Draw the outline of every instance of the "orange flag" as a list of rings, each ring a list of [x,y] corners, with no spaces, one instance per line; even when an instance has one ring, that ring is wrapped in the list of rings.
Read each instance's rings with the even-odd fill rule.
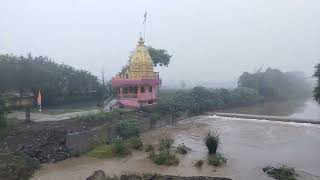
[[[38,93],[37,100],[38,106],[41,106],[42,98],[42,96],[40,91],[40,89]]]

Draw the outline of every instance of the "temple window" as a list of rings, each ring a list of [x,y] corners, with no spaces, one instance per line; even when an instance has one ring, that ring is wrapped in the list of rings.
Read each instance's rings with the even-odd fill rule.
[[[122,94],[123,93],[124,94],[128,94],[128,87],[124,87],[123,90]]]
[[[141,93],[144,93],[145,92],[145,88],[143,87],[141,87]]]
[[[149,87],[149,92],[152,92],[152,86]]]
[[[129,92],[132,93],[133,93],[133,87],[131,86],[129,86]]]
[[[134,90],[133,88],[134,94],[137,94],[138,89],[137,86],[134,86]]]

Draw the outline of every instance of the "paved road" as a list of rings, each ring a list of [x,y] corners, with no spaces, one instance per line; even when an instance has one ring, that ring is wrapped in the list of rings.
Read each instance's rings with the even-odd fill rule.
[[[87,110],[75,112],[66,113],[57,115],[53,115],[38,113],[31,113],[31,120],[36,122],[49,121],[57,121],[69,119],[76,116],[86,114],[99,112],[99,109],[93,109],[91,110]],[[9,114],[8,113],[8,118],[16,118],[20,120],[25,120],[25,112],[19,111],[15,111]]]

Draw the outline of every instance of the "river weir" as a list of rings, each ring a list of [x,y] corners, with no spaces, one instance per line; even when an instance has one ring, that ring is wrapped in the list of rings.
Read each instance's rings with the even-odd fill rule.
[[[169,126],[149,131],[142,134],[143,142],[147,144],[156,144],[157,140],[166,136],[174,139],[176,144],[184,143],[193,150],[187,155],[179,156],[181,163],[177,166],[161,166],[153,164],[147,157],[147,153],[140,151],[133,152],[130,156],[123,158],[99,159],[83,156],[77,158],[73,158],[53,164],[46,164],[34,175],[33,180],[43,180],[64,179],[73,180],[84,179],[90,175],[93,171],[100,169],[110,175],[117,174],[117,175],[128,172],[143,173],[147,173],[154,172],[162,174],[188,176],[215,176],[226,177],[238,180],[271,180],[261,169],[268,165],[280,165],[284,164],[294,167],[300,176],[299,179],[309,180],[320,179],[320,157],[318,154],[320,147],[320,126],[315,124],[286,122],[277,122],[262,120],[247,119],[213,116],[197,116],[180,122],[174,126]],[[194,163],[200,159],[206,160],[207,152],[203,141],[204,133],[210,130],[216,130],[220,133],[222,144],[218,151],[224,155],[228,160],[227,165],[219,168],[215,168],[206,164],[200,169],[194,168]]]

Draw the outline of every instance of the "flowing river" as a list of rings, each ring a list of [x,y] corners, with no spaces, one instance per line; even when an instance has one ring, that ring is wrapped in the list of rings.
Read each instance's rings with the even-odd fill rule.
[[[140,151],[136,151],[126,158],[101,159],[97,159],[84,156],[69,159],[53,164],[45,164],[35,175],[32,180],[54,180],[59,179],[78,180],[85,179],[95,170],[101,169],[110,175],[114,175],[128,172],[147,173],[155,173],[189,176],[218,176],[227,177],[237,180],[272,180],[261,169],[267,165],[271,165],[275,166],[285,164],[294,167],[302,180],[311,180],[320,179],[320,158],[319,154],[320,146],[320,125],[277,122],[262,120],[253,120],[212,116],[197,116],[180,122],[174,126],[170,126],[150,131],[143,133],[142,138],[144,143],[156,144],[158,139],[168,136],[175,139],[175,144],[184,143],[193,150],[188,155],[179,155],[180,161],[179,166],[161,166],[153,164],[147,157],[147,153]],[[200,159],[206,160],[207,152],[203,140],[204,134],[209,130],[216,130],[220,133],[222,144],[218,151],[224,155],[228,160],[227,165],[219,168],[215,168],[206,164],[200,169],[194,167],[194,163]],[[285,116],[300,116],[304,113],[311,116],[313,114],[319,116],[319,109],[315,108],[315,112],[303,105],[290,113],[282,114]],[[303,102],[308,106],[309,101]],[[312,107],[317,106],[317,104],[313,104]]]

